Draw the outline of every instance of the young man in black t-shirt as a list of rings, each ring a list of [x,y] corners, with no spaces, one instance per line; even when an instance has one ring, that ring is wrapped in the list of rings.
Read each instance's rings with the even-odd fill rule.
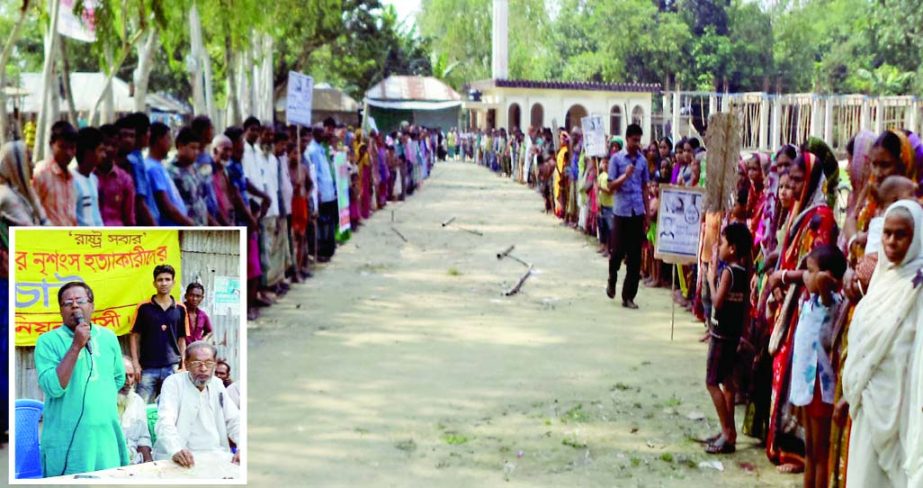
[[[131,354],[136,381],[138,385],[137,392],[148,403],[154,402],[159,395],[163,380],[181,368],[186,346],[186,339],[189,329],[188,318],[184,305],[176,302],[170,294],[175,283],[175,270],[171,265],[165,264],[156,266],[153,273],[156,294],[148,301],[138,305],[131,335]]]

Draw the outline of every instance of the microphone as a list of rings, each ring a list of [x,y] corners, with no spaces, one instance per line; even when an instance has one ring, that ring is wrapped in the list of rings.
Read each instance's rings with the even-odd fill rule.
[[[85,318],[82,312],[78,310],[74,315],[77,320],[79,325],[83,323],[87,323]],[[88,340],[85,347],[89,354],[92,355],[92,350],[90,340]]]

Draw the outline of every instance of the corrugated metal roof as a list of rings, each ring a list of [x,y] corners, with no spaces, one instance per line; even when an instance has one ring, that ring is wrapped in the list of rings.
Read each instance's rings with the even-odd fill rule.
[[[408,100],[437,102],[452,101],[460,101],[463,97],[450,87],[441,81],[433,77],[407,76],[391,76],[375,85],[366,92],[366,98],[376,100]]]
[[[312,107],[312,111],[331,112],[354,112],[358,110],[359,106],[358,102],[343,91],[333,88],[326,84],[316,85],[313,90]],[[285,112],[286,106],[286,91],[282,90],[282,95],[276,101],[275,107],[277,111]]]
[[[471,83],[472,87],[481,89],[492,87],[517,88],[570,90],[597,91],[626,92],[658,92],[662,89],[660,84],[636,83],[607,83],[549,80],[545,81],[535,80],[518,80],[494,79]]]
[[[76,110],[80,112],[90,112],[103,90],[106,77],[103,73],[81,72],[75,72],[70,75],[71,87]],[[21,86],[31,92],[22,99],[21,111],[28,113],[39,111],[41,104],[41,98],[44,93],[42,73],[22,73],[21,78]],[[130,94],[129,85],[124,81],[116,77],[113,80],[114,110],[118,112],[134,112],[134,102]],[[66,110],[67,104],[66,99],[61,98],[61,110]]]

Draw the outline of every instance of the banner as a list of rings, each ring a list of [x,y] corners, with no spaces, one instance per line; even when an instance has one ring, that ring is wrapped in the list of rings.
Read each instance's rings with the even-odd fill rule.
[[[148,301],[155,292],[152,273],[157,264],[171,264],[177,272],[172,294],[177,303],[182,303],[181,258],[177,230],[45,230],[29,228],[15,228],[15,249],[12,256],[15,314],[15,346],[34,346],[39,335],[62,326],[57,296],[58,290],[69,281],[83,281],[93,289],[95,308],[90,321],[95,325],[107,328],[119,335],[130,333],[138,303]]]
[[[668,263],[677,264],[695,263],[697,259],[704,201],[704,189],[696,187],[682,187],[663,184],[660,188],[660,205],[657,222],[655,248],[655,257]]]
[[[59,34],[73,39],[85,42],[96,42],[95,23],[95,9],[97,6],[97,0],[83,0],[83,10],[79,16],[75,14],[74,9],[77,0],[60,0],[59,10],[58,29]]]
[[[584,137],[584,142],[587,155],[597,157],[604,157],[608,155],[608,149],[603,121],[601,116],[594,115],[581,118],[582,129]]]
[[[313,78],[297,72],[290,71],[288,78],[286,104],[286,117],[289,124],[297,124],[308,126],[312,125],[313,85]]]
[[[339,216],[337,233],[340,235],[350,230],[350,211],[349,207],[350,203],[349,193],[350,181],[350,168],[347,159],[347,155],[345,151],[340,151],[335,153],[333,161],[335,170],[337,198],[338,202]]]

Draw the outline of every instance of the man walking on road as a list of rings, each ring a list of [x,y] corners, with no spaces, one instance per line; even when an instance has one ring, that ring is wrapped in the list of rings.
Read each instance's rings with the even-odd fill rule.
[[[649,180],[649,172],[646,159],[640,150],[640,143],[643,132],[638,124],[630,124],[626,131],[626,148],[611,157],[608,168],[608,184],[614,198],[613,206],[614,226],[612,233],[613,251],[610,257],[608,282],[606,293],[610,299],[614,299],[618,273],[622,260],[626,259],[627,275],[622,291],[622,304],[624,308],[637,309],[634,299],[637,295],[640,273],[642,244],[647,226],[647,195],[645,190]]]

